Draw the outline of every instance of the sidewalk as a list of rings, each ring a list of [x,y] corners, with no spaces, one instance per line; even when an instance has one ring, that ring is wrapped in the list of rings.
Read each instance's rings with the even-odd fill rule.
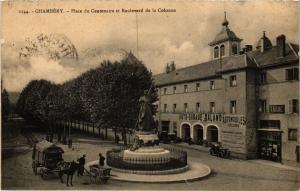
[[[299,171],[300,173],[300,165],[293,161],[285,161],[282,163],[275,162],[266,160],[258,159],[254,159],[252,160],[246,160],[244,161],[252,162],[265,165],[272,166],[278,168],[289,170]],[[206,152],[208,155],[209,151],[209,147],[207,147],[199,145],[190,145],[186,143],[180,143],[176,144],[173,143],[169,144],[176,147],[180,147],[183,148],[196,150],[202,152]]]
[[[274,167],[283,169],[287,170],[291,170],[298,171],[300,172],[300,167],[298,164],[298,167],[297,167],[293,165],[292,167],[290,163],[282,164],[282,163],[265,160],[259,159],[255,159],[253,160],[247,160],[250,162],[266,165]]]

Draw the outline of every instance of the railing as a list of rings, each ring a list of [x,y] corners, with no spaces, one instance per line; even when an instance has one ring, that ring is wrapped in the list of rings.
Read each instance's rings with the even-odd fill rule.
[[[170,158],[151,158],[151,156],[148,157],[150,158],[130,158],[124,159],[123,154],[123,150],[127,149],[124,147],[125,148],[114,149],[110,151],[107,152],[107,164],[112,167],[116,168],[129,170],[144,171],[155,171],[168,170],[180,168],[185,167],[187,164],[187,152],[176,149],[171,148],[167,150],[169,150],[171,154]]]

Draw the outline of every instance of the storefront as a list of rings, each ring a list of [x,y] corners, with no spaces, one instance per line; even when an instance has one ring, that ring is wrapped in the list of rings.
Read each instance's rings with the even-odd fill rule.
[[[282,132],[280,129],[280,121],[278,120],[261,120],[260,123],[260,127],[258,130],[258,157],[262,159],[280,162],[282,161]]]

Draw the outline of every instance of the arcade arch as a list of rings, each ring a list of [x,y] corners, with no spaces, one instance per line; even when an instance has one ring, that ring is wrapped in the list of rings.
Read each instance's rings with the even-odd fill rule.
[[[220,142],[220,135],[219,128],[218,126],[213,124],[209,124],[208,126],[207,124],[206,131],[206,138],[208,142]]]

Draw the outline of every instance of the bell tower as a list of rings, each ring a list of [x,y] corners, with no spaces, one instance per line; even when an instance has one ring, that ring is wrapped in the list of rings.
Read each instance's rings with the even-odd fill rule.
[[[229,22],[227,19],[227,15],[225,11],[224,13],[224,19],[222,23],[222,27],[221,31],[217,34],[214,40],[210,43],[209,44],[211,47],[211,54],[212,60],[216,59],[220,59],[222,57],[226,57],[238,54],[241,48],[240,43],[243,40],[236,36],[236,34],[232,31],[231,31],[229,27],[228,28]]]

